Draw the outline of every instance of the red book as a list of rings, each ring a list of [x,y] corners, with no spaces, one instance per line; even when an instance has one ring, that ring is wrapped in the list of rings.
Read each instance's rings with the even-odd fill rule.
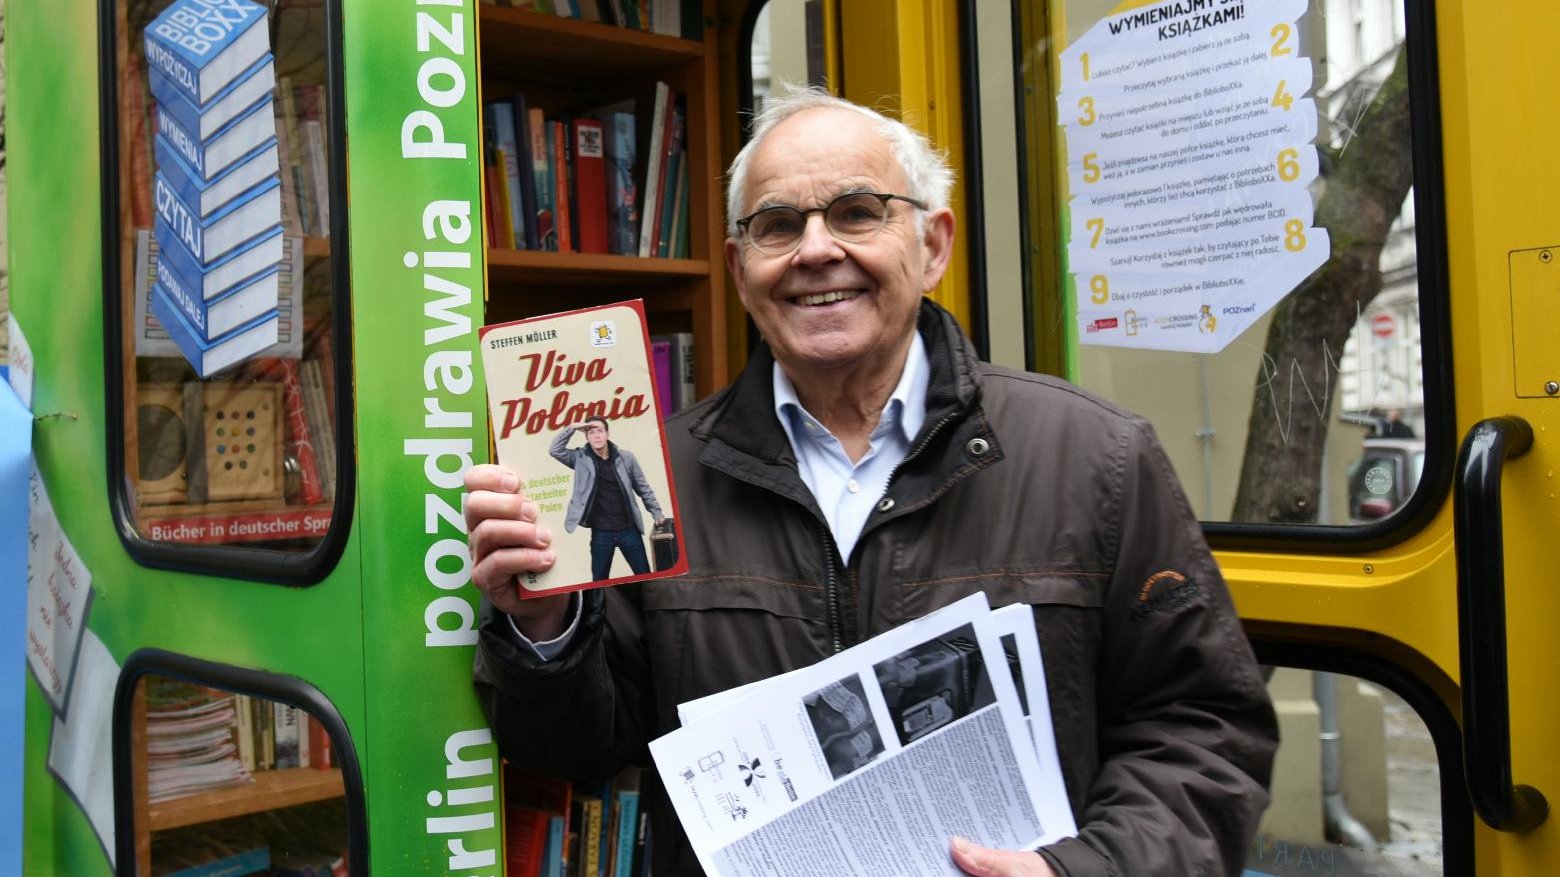
[[[307,719],[307,731],[309,739],[309,766],[319,769],[328,769],[334,766],[333,754],[330,745],[330,738],[322,723],[311,714]]]
[[[296,360],[279,359],[282,376],[283,405],[285,420],[286,446],[297,462],[301,479],[300,498],[304,504],[311,505],[321,502],[324,497],[318,474],[318,463],[311,441]]]
[[[505,813],[505,853],[508,874],[512,877],[541,877],[551,815],[547,811],[535,808],[508,806]]]
[[[560,121],[547,123],[552,139],[555,172],[553,181],[555,192],[554,218],[560,252],[574,252],[575,248],[572,236],[570,172],[567,124]]]
[[[577,118],[573,120],[575,201],[573,205],[577,212],[577,224],[579,231],[579,251],[587,253],[608,253],[606,174],[603,127],[600,121],[592,118]]]

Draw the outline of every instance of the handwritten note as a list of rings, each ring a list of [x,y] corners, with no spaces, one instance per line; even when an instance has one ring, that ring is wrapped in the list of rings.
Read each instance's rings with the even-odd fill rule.
[[[70,699],[70,689],[92,591],[90,574],[58,522],[39,470],[34,464],[29,477],[28,594],[26,648],[28,665],[57,714],[64,718]]]
[[[14,314],[8,312],[7,323],[9,338],[9,382],[26,408],[31,410],[34,378],[34,360],[30,346]]]

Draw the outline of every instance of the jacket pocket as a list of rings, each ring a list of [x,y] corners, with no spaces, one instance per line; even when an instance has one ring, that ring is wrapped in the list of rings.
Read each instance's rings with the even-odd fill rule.
[[[646,584],[642,592],[644,622],[659,700],[679,703],[811,664],[826,655],[822,587],[749,575],[726,575],[662,580]]]
[[[898,624],[912,620],[978,592],[984,592],[993,609],[1016,603],[1040,606],[1064,606],[1087,610],[1099,610],[1103,605],[1109,578],[1101,574],[1040,569],[1008,569],[949,575],[904,583],[900,588]]]

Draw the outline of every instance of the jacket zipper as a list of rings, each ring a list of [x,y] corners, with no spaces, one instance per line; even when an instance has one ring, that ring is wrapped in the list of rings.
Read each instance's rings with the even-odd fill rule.
[[[840,629],[837,567],[832,537],[826,523],[820,522],[819,529],[827,568],[826,583],[826,603],[827,625],[832,647],[832,653],[836,654],[842,651],[843,647]]]

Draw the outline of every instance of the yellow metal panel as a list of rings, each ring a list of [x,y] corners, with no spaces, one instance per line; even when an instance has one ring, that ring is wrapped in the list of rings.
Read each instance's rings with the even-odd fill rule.
[[[830,80],[842,96],[896,117],[927,135],[936,147],[945,151],[958,176],[949,201],[961,223],[967,222],[963,184],[964,154],[962,131],[957,4],[935,0],[853,0],[839,4],[840,79]],[[948,271],[931,297],[949,310],[969,329],[968,247],[964,235],[957,233]]]
[[[1560,323],[1560,247],[1516,251],[1509,255],[1510,286],[1514,342],[1515,390],[1518,396],[1541,397],[1560,395],[1560,346],[1555,343],[1555,329]]]

